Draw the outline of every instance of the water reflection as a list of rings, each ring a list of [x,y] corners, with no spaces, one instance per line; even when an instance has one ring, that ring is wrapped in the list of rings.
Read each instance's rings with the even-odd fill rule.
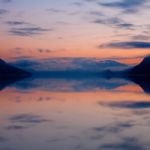
[[[148,77],[140,78],[142,77],[138,77],[122,78],[124,77],[116,78],[99,77],[85,78],[56,78],[50,77],[46,78],[30,77],[31,78],[19,79],[12,79],[8,81],[1,81],[0,79],[0,90],[2,90],[8,87],[13,87],[21,91],[41,90],[52,91],[77,91],[75,92],[86,91],[90,90],[89,91],[98,89],[102,89],[111,90],[135,84],[139,86],[136,87],[140,87],[145,93],[150,93],[150,81]]]
[[[105,78],[83,79],[49,79],[29,78],[10,85],[0,92],[0,103],[1,107],[0,112],[0,150],[15,150],[19,149],[24,150],[30,149],[43,150],[107,150],[149,150],[150,146],[150,95],[144,92],[142,88],[133,82],[125,79],[109,79]]]
[[[23,80],[12,85],[16,88],[16,89],[24,91],[37,90],[55,91],[72,91],[76,92],[87,91],[93,91],[97,89],[114,89],[121,86],[125,85],[129,83],[129,81],[122,79],[111,79],[101,78],[83,79],[57,79],[49,78],[47,79],[31,78],[29,79]]]

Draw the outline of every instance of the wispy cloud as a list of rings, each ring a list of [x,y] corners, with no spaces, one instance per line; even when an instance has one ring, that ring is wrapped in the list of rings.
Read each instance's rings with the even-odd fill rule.
[[[61,9],[49,8],[51,9],[47,9],[47,11],[54,13],[66,13],[66,11]]]
[[[23,130],[28,128],[29,127],[18,125],[12,125],[8,126],[4,129],[9,130]]]
[[[11,26],[24,25],[31,25],[29,23],[22,21],[8,21],[5,23]]]
[[[107,2],[99,2],[99,5],[107,7],[116,8],[122,9],[123,11],[128,13],[133,12],[131,13],[136,12],[137,12],[139,8],[147,2],[147,0],[123,0],[119,1]]]
[[[0,15],[3,15],[8,13],[9,12],[5,9],[0,9]]]
[[[9,31],[12,35],[23,36],[28,36],[39,35],[51,30],[52,29],[48,29],[39,27],[27,27],[23,28],[11,28],[11,30]]]
[[[108,17],[104,17],[106,18],[97,19],[92,22],[94,23],[104,25],[105,25],[118,28],[131,29],[129,30],[134,29],[135,25],[134,27],[134,24],[130,23],[128,23],[124,21],[119,18],[115,17],[110,18]]]
[[[150,47],[150,42],[138,41],[129,41],[127,42],[115,42],[102,44],[97,47],[100,48],[112,48],[127,49],[149,49]]]
[[[0,136],[0,143],[7,142],[8,140],[8,139],[2,136]]]
[[[145,35],[147,34],[137,34],[139,35],[135,35],[131,36],[131,39],[136,40],[150,40],[150,35],[149,34]]]
[[[97,10],[93,11],[90,11],[90,14],[96,16],[101,17],[105,17],[104,13],[100,11],[95,11]]]
[[[84,5],[82,2],[73,2],[72,4],[76,6],[80,7]]]
[[[36,50],[40,53],[48,53],[53,52],[51,51],[53,50],[49,49],[37,48]]]
[[[11,35],[22,36],[30,36],[39,35],[45,33],[49,31],[51,31],[54,29],[49,29],[41,27],[34,25],[33,25],[30,23],[23,21],[6,21],[8,22],[4,22],[8,25],[9,25],[10,28],[9,33],[13,34]]]
[[[134,141],[131,139],[127,140],[125,140],[121,142],[117,143],[114,143],[104,144],[98,148],[101,149],[106,149],[117,150],[121,149],[132,150],[134,149],[139,150],[143,150],[146,148],[139,143],[137,142],[139,141]]]
[[[14,1],[12,0],[1,0],[1,2],[6,3],[10,3]]]

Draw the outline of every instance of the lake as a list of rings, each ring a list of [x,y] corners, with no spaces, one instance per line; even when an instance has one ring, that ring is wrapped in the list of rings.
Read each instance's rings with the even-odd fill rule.
[[[91,79],[34,79],[26,79],[7,86],[0,91],[0,150],[149,150],[150,146],[150,95],[141,87],[133,82],[121,79],[101,79],[97,78]]]

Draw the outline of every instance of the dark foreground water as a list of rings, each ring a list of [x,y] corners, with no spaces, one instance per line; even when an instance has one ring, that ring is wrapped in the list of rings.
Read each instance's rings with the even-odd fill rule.
[[[1,90],[0,95],[0,150],[150,150],[150,97],[149,93],[145,93],[141,87],[131,82],[119,79],[120,80],[100,79],[73,80],[59,79],[26,79],[28,80],[21,81],[8,86]]]

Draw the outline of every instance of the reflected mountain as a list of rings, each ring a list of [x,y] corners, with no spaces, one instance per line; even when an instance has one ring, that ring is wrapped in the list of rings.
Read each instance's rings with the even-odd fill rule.
[[[96,78],[92,78],[80,79],[74,78],[69,79],[65,78],[31,78],[20,81],[13,85],[17,90],[25,91],[40,90],[46,91],[63,92],[77,92],[92,91],[100,89],[108,90],[112,90],[118,87],[123,86],[128,84],[130,83],[126,80],[122,79],[113,79],[101,78],[103,77],[98,78],[94,77]]]

